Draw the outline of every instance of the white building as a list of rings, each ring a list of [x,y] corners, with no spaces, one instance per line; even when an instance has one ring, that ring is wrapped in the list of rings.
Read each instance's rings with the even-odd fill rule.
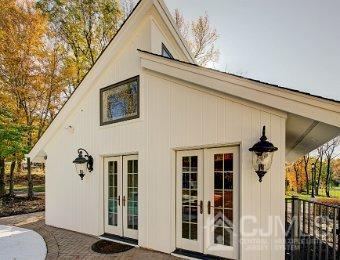
[[[340,133],[340,103],[322,98],[197,66],[179,34],[168,10],[162,0],[142,0],[135,9],[41,138],[27,156],[36,161],[46,161],[46,224],[88,234],[135,242],[138,246],[168,253],[188,251],[234,259],[284,259],[284,231],[280,226],[284,221],[285,178],[284,174],[285,161],[292,160],[314,149]],[[260,183],[252,165],[252,153],[248,150],[260,139],[262,126],[266,126],[266,137],[279,149],[274,154],[272,165]],[[84,148],[94,158],[93,171],[85,173],[83,181],[77,174],[73,163],[79,148]],[[215,219],[215,215],[222,217],[223,221]]]

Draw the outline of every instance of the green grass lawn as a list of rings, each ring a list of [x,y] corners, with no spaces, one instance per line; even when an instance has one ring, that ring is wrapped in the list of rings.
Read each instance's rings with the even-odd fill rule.
[[[293,195],[299,196],[300,199],[310,200],[311,196],[310,194],[302,193],[299,194],[295,192],[288,191],[287,193],[286,191],[286,197],[288,198],[292,196]],[[340,187],[334,187],[330,189],[330,193],[331,199],[340,200]],[[326,194],[325,189],[320,189],[319,192],[319,196],[316,196],[316,198],[324,199],[327,198]]]
[[[17,192],[26,193],[27,191],[27,185],[17,184],[14,186],[14,190],[15,194]],[[45,192],[45,185],[41,184],[42,185],[36,185],[33,187],[33,191],[36,192]],[[6,187],[7,189],[8,191],[8,187]]]

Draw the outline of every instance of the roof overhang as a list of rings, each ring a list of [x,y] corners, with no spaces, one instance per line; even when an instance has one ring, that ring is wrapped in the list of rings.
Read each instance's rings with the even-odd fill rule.
[[[317,148],[321,145],[327,142],[340,134],[340,128],[332,125],[327,124],[294,114],[289,113],[287,118],[286,125],[286,160],[291,163],[301,156],[302,156]]]
[[[143,51],[139,51],[141,62],[141,66],[145,69],[194,84],[205,88],[220,92],[254,103],[269,107],[287,113],[286,130],[286,159],[291,162],[298,157],[311,151],[340,134],[340,103],[274,86],[243,78],[217,71],[197,66],[193,64],[183,62],[169,59]]]

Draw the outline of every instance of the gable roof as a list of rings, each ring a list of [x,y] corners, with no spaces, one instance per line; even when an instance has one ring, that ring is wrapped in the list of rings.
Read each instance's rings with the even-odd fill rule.
[[[333,100],[270,84],[202,67],[186,62],[171,59],[155,54],[139,50],[141,61],[141,66],[145,69],[149,71],[182,81],[188,82],[197,86],[229,95],[241,101],[243,100],[255,106],[270,107],[274,114],[286,118],[285,132],[286,136],[286,160],[293,161],[297,158],[315,149],[326,142],[340,134],[340,101]]]
[[[340,102],[294,90],[250,79],[245,78],[231,74],[199,66],[198,65],[167,58],[150,52],[139,50],[140,56],[142,60],[142,67],[163,74],[199,85],[246,100],[268,106],[279,110],[313,119],[333,126],[340,127]]]
[[[251,78],[238,75],[228,72],[226,72],[206,67],[201,66],[196,63],[192,63],[183,61],[173,58],[166,57],[161,55],[150,52],[144,50],[138,49],[139,52],[148,54],[160,57],[161,58],[167,59],[185,64],[191,65],[196,67],[201,68],[215,72],[220,73],[239,78],[251,81],[257,83],[263,84],[268,86],[277,88],[285,90],[303,94],[309,96],[318,98],[333,102],[340,103],[340,100],[337,100],[325,97],[294,89],[285,87],[279,85],[261,81],[256,79]]]
[[[182,36],[179,32],[171,15],[163,0],[140,0],[108,44],[100,54],[91,68],[85,75],[75,90],[64,104],[43,134],[26,157],[34,157],[39,153],[39,149],[45,145],[54,132],[61,124],[63,116],[67,115],[70,111],[74,104],[78,103],[80,99],[86,92],[89,79],[95,76],[99,67],[103,64],[107,63],[111,56],[110,54],[115,52],[119,49],[116,45],[122,44],[124,40],[134,28],[134,26],[140,22],[153,5],[159,13],[165,24],[168,28],[178,45],[183,52],[188,61],[195,63],[195,60],[192,55]]]
[[[196,61],[191,52],[186,42],[183,37],[179,31],[178,27],[175,22],[169,10],[163,0],[153,0],[155,6],[159,12],[164,21],[168,21],[168,28],[172,33],[172,35],[176,38],[177,42],[177,43],[181,43],[180,45],[184,51],[186,55],[188,60],[194,64],[196,64]],[[143,1],[145,0],[141,0],[139,2]]]

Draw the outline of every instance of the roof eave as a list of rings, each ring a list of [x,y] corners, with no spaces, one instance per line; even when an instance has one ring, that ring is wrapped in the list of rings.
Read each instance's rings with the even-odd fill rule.
[[[176,40],[181,43],[183,51],[189,61],[194,64],[198,64],[197,63],[186,42],[181,34],[178,29],[177,25],[176,25],[170,12],[163,0],[153,0],[155,1],[154,4],[155,6],[159,11],[160,9],[164,12],[160,12],[161,15],[163,19],[165,18],[164,15],[165,15],[170,26],[168,26],[172,29],[173,33],[173,36],[175,36]]]
[[[338,127],[340,127],[340,103],[335,102],[319,98],[288,90],[283,88],[273,87],[267,84],[263,84],[240,78],[220,72],[200,67],[196,65],[175,60],[168,59],[154,54],[139,50],[139,54],[141,59],[141,66],[149,70],[186,81],[211,89],[244,99],[253,102],[271,107],[289,113],[295,114]]]

